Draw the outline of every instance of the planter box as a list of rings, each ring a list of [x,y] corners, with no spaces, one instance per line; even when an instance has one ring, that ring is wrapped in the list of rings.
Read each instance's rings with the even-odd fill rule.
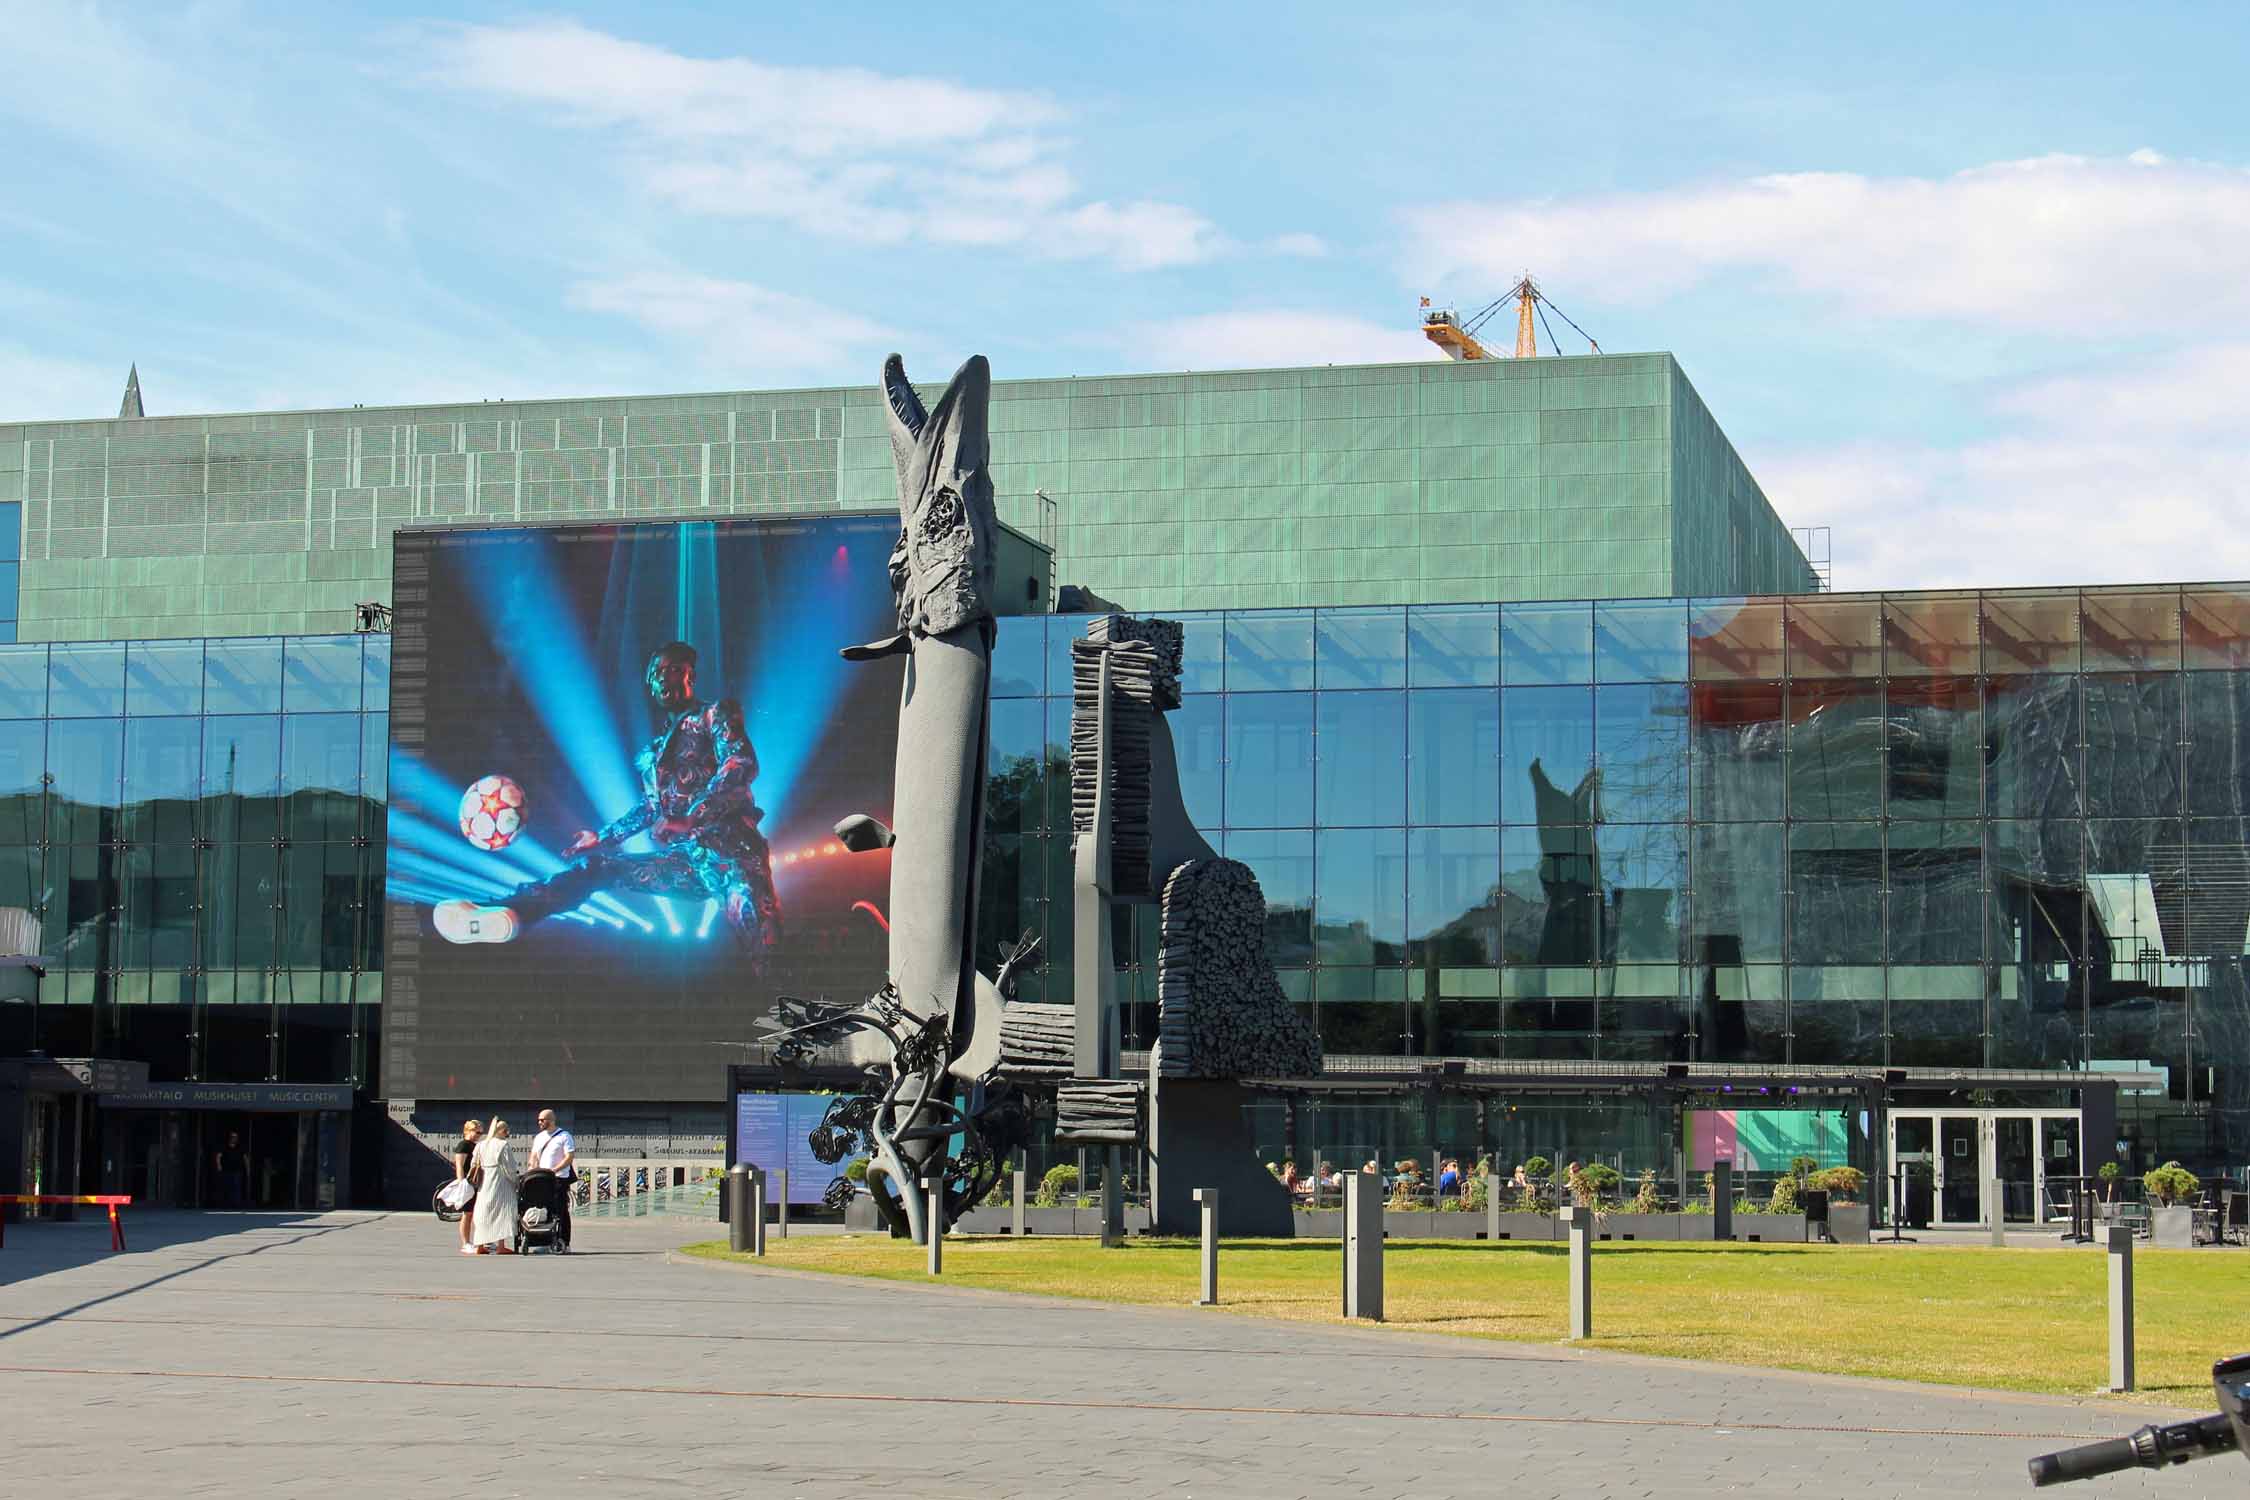
[[[1830,1230],[1837,1242],[1847,1244],[1869,1244],[1872,1238],[1871,1208],[1867,1205],[1832,1205],[1829,1211]]]
[[[1445,1211],[1427,1215],[1414,1216],[1423,1220],[1428,1227],[1417,1232],[1431,1238],[1472,1240],[1483,1236],[1486,1224],[1486,1215],[1480,1212],[1456,1211]]]
[[[1318,1238],[1341,1239],[1343,1230],[1343,1213],[1339,1210],[1300,1210],[1292,1214],[1295,1234],[1297,1238]]]
[[[1695,1214],[1683,1213],[1675,1216],[1678,1238],[1683,1241],[1712,1242],[1715,1238],[1716,1219],[1709,1213]]]
[[[1736,1214],[1733,1219],[1733,1236],[1736,1241],[1772,1243],[1803,1243],[1806,1236],[1806,1222],[1802,1214]]]
[[[1502,1212],[1498,1217],[1498,1237],[1502,1240],[1551,1242],[1559,1237],[1557,1220],[1552,1215],[1520,1212]]]
[[[872,1232],[881,1229],[881,1222],[871,1197],[864,1194],[856,1194],[848,1202],[844,1210],[843,1223],[847,1230],[858,1232]]]
[[[1597,1222],[1596,1231],[1600,1239],[1617,1241],[1678,1240],[1681,1236],[1678,1214],[1613,1212]]]
[[[962,1234],[1006,1234],[1012,1224],[1012,1207],[979,1206],[960,1216],[953,1225],[951,1232]]]
[[[2152,1248],[2190,1249],[2194,1246],[2193,1208],[2185,1206],[2153,1207],[2149,1210],[2150,1220],[2150,1244]]]

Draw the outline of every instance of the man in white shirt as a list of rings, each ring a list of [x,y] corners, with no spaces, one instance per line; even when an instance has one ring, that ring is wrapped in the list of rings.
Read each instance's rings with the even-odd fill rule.
[[[537,1116],[538,1132],[530,1147],[530,1164],[531,1168],[552,1171],[563,1185],[558,1211],[557,1248],[567,1252],[570,1246],[572,1227],[570,1208],[571,1189],[575,1178],[575,1142],[572,1133],[558,1127],[557,1117],[552,1109],[542,1109]]]

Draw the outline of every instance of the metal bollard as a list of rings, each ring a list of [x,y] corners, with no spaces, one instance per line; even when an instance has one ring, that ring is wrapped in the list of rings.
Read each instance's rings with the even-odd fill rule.
[[[1343,1316],[1383,1321],[1383,1194],[1381,1178],[1361,1171],[1345,1173],[1343,1229]]]
[[[1714,1161],[1713,1241],[1723,1242],[1732,1240],[1733,1162],[1731,1158],[1720,1157]]]
[[[2135,1370],[2132,1250],[2132,1228],[2128,1225],[2111,1224],[2105,1228],[2108,1267],[2109,1361],[2109,1391],[2128,1392],[2135,1390]]]
[[[776,1213],[776,1226],[779,1237],[787,1238],[789,1234],[789,1174],[786,1168],[774,1171],[774,1198]]]
[[[767,1252],[767,1178],[763,1169],[753,1165],[749,1169],[749,1222],[751,1239],[750,1250],[753,1255],[763,1257]]]
[[[729,1222],[731,1252],[746,1253],[751,1249],[750,1169],[746,1164],[738,1162],[728,1169],[725,1187],[725,1205]]]
[[[1200,1290],[1197,1305],[1206,1306],[1216,1305],[1218,1301],[1218,1239],[1217,1222],[1219,1190],[1199,1188],[1192,1191],[1192,1200],[1200,1206]]]
[[[1011,1172],[1012,1184],[1011,1234],[1019,1241],[1026,1235],[1026,1210],[1027,1172],[1019,1155],[1018,1163]]]
[[[927,1232],[926,1236],[927,1256],[926,1273],[936,1277],[942,1274],[942,1250],[945,1234],[943,1206],[944,1182],[943,1178],[929,1177],[921,1180],[921,1187],[925,1197]]]
[[[1575,1206],[1565,1206],[1561,1211],[1568,1237],[1569,1339],[1578,1340],[1590,1337],[1592,1330],[1591,1246],[1595,1215],[1593,1209]]]

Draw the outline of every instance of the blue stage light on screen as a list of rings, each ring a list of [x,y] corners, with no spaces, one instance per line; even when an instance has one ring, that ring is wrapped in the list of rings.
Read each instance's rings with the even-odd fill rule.
[[[592,899],[645,932],[655,932],[655,927],[652,922],[611,893],[604,891],[596,894]]]
[[[708,937],[720,913],[720,904],[715,900],[707,900],[704,904],[704,913],[695,933],[695,937],[700,940]]]
[[[676,938],[682,935],[683,929],[676,912],[670,900],[663,896],[656,896],[652,898],[664,922],[669,935]]]
[[[626,924],[624,920],[590,901],[579,908],[572,914],[590,921],[595,921],[619,930],[625,929]]]

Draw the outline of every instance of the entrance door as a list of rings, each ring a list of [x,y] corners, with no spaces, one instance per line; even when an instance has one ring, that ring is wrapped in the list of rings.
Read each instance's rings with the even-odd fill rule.
[[[1893,1194],[1890,1211],[1911,1227],[1927,1227],[1934,1211],[1935,1158],[1934,1118],[1926,1114],[1894,1114],[1890,1117],[1892,1171],[1902,1179],[1886,1185]]]
[[[2040,1221],[2039,1190],[2042,1174],[2038,1146],[2036,1118],[2028,1114],[2000,1115],[1995,1118],[1995,1137],[2004,1223],[2034,1224]]]
[[[2043,1114],[2039,1120],[2041,1174],[2043,1185],[2040,1201],[2049,1220],[2068,1218],[2070,1180],[2079,1177],[2079,1116],[2073,1112],[2067,1115]]]
[[[1937,1194],[1937,1224],[1963,1226],[1982,1223],[1981,1184],[1986,1172],[1983,1144],[1982,1120],[1976,1115],[1946,1115],[1939,1118],[1939,1149]]]

